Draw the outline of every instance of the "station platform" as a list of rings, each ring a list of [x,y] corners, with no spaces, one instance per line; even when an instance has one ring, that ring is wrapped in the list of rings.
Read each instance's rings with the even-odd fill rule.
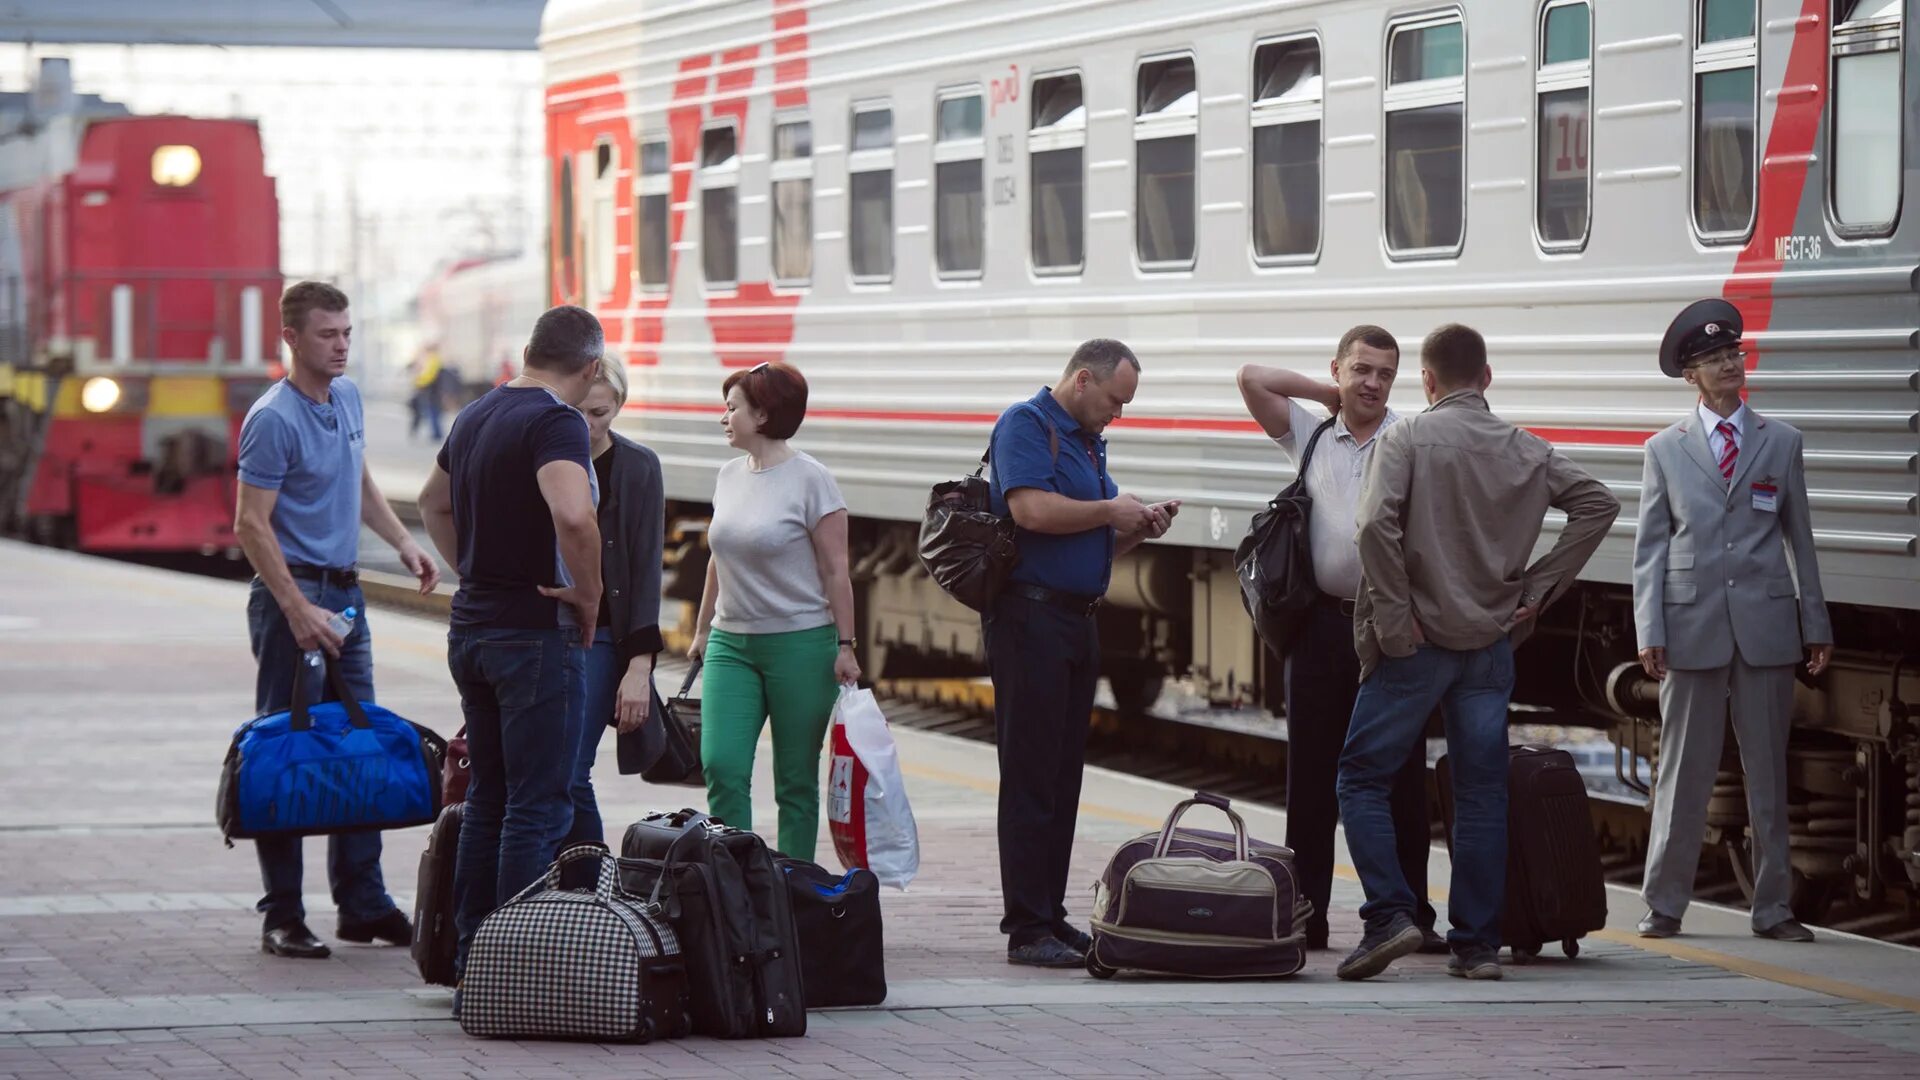
[[[214,782],[233,729],[251,713],[253,670],[245,636],[245,586],[0,542],[0,1077],[530,1077],[1403,1076],[1786,1076],[1914,1076],[1920,1057],[1920,951],[1825,931],[1813,946],[1753,939],[1744,913],[1695,905],[1681,939],[1643,943],[1630,930],[1642,908],[1629,890],[1612,891],[1612,923],[1569,962],[1555,948],[1494,984],[1447,978],[1442,957],[1408,957],[1375,981],[1340,983],[1331,969],[1358,937],[1360,890],[1346,867],[1334,884],[1334,943],[1294,979],[1264,982],[1151,981],[1009,967],[1003,957],[994,830],[995,759],[989,745],[896,728],[922,843],[922,874],[906,893],[885,892],[888,998],[881,1007],[813,1012],[805,1039],[733,1042],[694,1038],[641,1047],[472,1040],[450,1019],[449,992],[421,985],[405,949],[339,945],[329,961],[284,961],[259,952],[258,871],[248,844],[225,848],[213,823]],[[448,735],[460,716],[444,660],[444,626],[379,609],[371,614],[380,701]],[[1083,924],[1094,879],[1117,844],[1158,824],[1184,790],[1097,769],[1086,777],[1069,908]],[[651,810],[700,803],[698,789],[651,787],[603,767],[596,786],[610,830]],[[425,828],[387,834],[385,867],[389,889],[408,910]],[[307,843],[309,925],[333,942],[322,842]],[[1283,839],[1285,816],[1269,807],[1242,806],[1255,835]],[[767,748],[762,747],[755,819],[773,820]],[[1434,850],[1433,881],[1446,882],[1445,851]]]

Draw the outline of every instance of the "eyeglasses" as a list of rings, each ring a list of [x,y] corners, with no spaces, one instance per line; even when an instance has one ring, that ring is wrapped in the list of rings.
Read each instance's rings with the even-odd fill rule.
[[[1726,366],[1730,364],[1744,365],[1749,351],[1739,346],[1732,346],[1695,358],[1685,366],[1689,368],[1702,368],[1714,366]]]

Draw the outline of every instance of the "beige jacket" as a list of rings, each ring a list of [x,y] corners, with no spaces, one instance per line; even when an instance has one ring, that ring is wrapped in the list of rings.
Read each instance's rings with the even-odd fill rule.
[[[1356,512],[1362,577],[1355,618],[1355,638],[1364,680],[1383,656],[1400,657],[1415,652],[1414,619],[1429,643],[1453,650],[1478,650],[1510,635],[1517,646],[1532,625],[1515,625],[1514,612],[1523,605],[1540,611],[1563,594],[1606,535],[1620,508],[1618,500],[1601,484],[1542,439],[1495,416],[1478,391],[1458,391],[1382,432]],[[1548,506],[1563,510],[1569,518],[1552,550],[1528,566]]]

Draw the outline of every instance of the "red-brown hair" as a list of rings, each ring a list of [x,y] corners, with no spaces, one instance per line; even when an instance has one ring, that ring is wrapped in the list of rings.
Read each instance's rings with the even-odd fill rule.
[[[808,392],[807,382],[799,370],[783,362],[766,362],[749,369],[730,374],[722,385],[723,398],[739,385],[748,405],[767,414],[767,421],[758,434],[770,439],[789,439],[795,434],[805,415]]]

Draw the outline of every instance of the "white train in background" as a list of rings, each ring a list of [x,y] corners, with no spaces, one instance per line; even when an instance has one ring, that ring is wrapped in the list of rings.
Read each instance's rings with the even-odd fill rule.
[[[715,424],[724,374],[772,358],[800,365],[814,389],[800,442],[838,476],[853,510],[869,667],[895,673],[967,667],[979,654],[978,622],[923,577],[912,550],[928,487],[972,465],[999,410],[1048,383],[1083,338],[1121,337],[1145,363],[1136,405],[1110,433],[1112,474],[1144,498],[1186,500],[1173,533],[1122,561],[1102,624],[1109,674],[1122,703],[1148,701],[1162,677],[1177,677],[1213,700],[1277,703],[1277,665],[1258,648],[1237,599],[1229,555],[1253,515],[1290,477],[1284,458],[1240,410],[1232,373],[1249,360],[1320,372],[1348,325],[1379,322],[1400,336],[1409,368],[1426,331],[1454,320],[1483,330],[1494,355],[1493,407],[1554,442],[1609,484],[1627,506],[1612,538],[1524,652],[1518,701],[1644,744],[1651,692],[1634,668],[1628,561],[1644,440],[1691,407],[1686,387],[1659,375],[1654,353],[1665,325],[1691,299],[1725,295],[1744,310],[1754,407],[1803,430],[1824,583],[1840,641],[1833,671],[1802,691],[1794,746],[1795,860],[1810,888],[1905,886],[1902,861],[1920,845],[1920,758],[1892,700],[1920,701],[1920,217],[1904,207],[1919,178],[1914,14],[1898,0],[1185,0],[551,0],[542,32],[552,191],[547,300],[592,307],[631,368],[634,395],[622,429],[660,452],[676,514],[698,520],[727,449]],[[1418,379],[1401,379],[1394,405],[1420,409]]]

